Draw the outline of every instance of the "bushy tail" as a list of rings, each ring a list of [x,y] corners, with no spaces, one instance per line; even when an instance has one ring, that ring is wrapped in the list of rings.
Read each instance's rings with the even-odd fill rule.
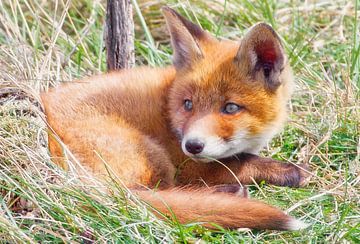
[[[164,214],[171,216],[175,215],[177,220],[181,223],[197,222],[201,222],[207,227],[214,228],[214,224],[219,225],[225,228],[240,228],[263,229],[286,230],[296,230],[305,228],[306,224],[287,215],[278,209],[258,201],[239,197],[228,193],[216,192],[209,190],[201,190],[179,189],[160,191],[155,192],[151,191],[137,191],[136,194],[143,200]]]

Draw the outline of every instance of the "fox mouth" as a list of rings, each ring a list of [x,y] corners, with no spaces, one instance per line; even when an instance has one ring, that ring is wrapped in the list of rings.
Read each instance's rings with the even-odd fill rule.
[[[195,155],[188,155],[191,159],[197,162],[201,162],[206,163],[228,158],[240,153],[242,152],[233,147],[230,147],[219,155],[203,155],[199,154]]]
[[[207,163],[216,160],[216,158],[212,158],[204,156],[197,155],[194,155],[190,156],[191,159],[197,162]]]
[[[202,154],[196,155],[190,155],[189,157],[195,161],[200,162],[204,162],[206,163],[219,160],[220,159],[222,159],[230,157],[236,154],[236,152],[234,152],[234,148],[230,148],[224,152],[220,155],[200,155]]]

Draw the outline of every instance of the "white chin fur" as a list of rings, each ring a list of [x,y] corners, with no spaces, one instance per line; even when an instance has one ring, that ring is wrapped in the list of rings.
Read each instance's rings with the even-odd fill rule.
[[[311,225],[309,224],[308,224],[302,221],[296,219],[292,219],[288,222],[287,226],[288,230],[294,230],[292,231],[298,230],[302,230],[307,228]]]
[[[203,157],[205,158],[198,157],[190,156],[192,160],[197,161],[195,162],[208,163],[214,161],[214,158],[210,159],[210,158]]]

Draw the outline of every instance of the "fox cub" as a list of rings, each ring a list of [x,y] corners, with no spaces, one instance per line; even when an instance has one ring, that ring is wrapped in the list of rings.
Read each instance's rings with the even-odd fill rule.
[[[262,181],[281,186],[299,187],[305,182],[306,174],[301,167],[255,156],[259,150],[282,128],[287,116],[287,105],[292,89],[292,74],[279,37],[269,25],[262,23],[253,26],[240,41],[219,40],[186,19],[170,8],[164,6],[163,11],[171,38],[173,52],[173,66],[161,68],[141,67],[109,73],[62,85],[41,95],[48,123],[52,130],[70,150],[87,170],[96,177],[105,180],[110,166],[112,172],[142,199],[165,214],[173,213],[181,223],[196,221],[211,228],[213,223],[228,228],[240,228],[292,230],[304,228],[305,224],[266,204],[232,194],[237,191],[234,185],[239,181],[244,184]],[[49,148],[54,161],[66,169],[63,148],[53,134],[49,133]],[[155,191],[146,190],[140,186],[153,187]]]

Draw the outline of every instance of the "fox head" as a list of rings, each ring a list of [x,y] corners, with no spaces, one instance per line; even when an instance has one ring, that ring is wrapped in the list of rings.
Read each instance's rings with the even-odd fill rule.
[[[168,7],[164,7],[163,10],[170,33],[173,50],[173,61],[176,71],[176,77],[169,92],[168,103],[168,109],[172,127],[181,140],[181,146],[184,153],[196,160],[207,161],[228,157],[242,152],[257,153],[275,134],[281,130],[286,118],[287,103],[291,93],[292,75],[279,37],[269,25],[262,23],[253,26],[240,41],[219,40],[193,23],[187,20]]]

